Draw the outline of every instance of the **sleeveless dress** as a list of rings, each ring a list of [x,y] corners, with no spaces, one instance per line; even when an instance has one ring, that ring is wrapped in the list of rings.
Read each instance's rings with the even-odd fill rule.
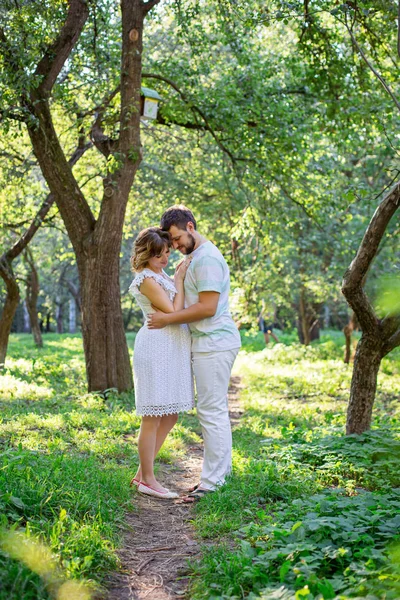
[[[136,408],[137,415],[144,416],[162,416],[191,410],[194,406],[194,392],[191,362],[191,337],[189,327],[185,324],[177,324],[169,325],[164,328],[152,330],[147,328],[147,315],[154,312],[149,299],[140,292],[140,286],[145,278],[152,277],[166,292],[172,302],[177,291],[171,278],[166,273],[158,274],[145,267],[134,279],[129,289],[142,310],[145,321],[138,333],[135,340],[133,361]]]

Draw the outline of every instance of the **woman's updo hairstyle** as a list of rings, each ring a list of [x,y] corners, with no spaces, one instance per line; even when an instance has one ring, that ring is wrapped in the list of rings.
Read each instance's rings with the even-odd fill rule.
[[[131,261],[132,270],[136,271],[140,271],[145,268],[150,258],[161,255],[161,254],[165,247],[171,247],[172,243],[169,233],[158,227],[150,227],[141,231],[135,241],[132,252]]]

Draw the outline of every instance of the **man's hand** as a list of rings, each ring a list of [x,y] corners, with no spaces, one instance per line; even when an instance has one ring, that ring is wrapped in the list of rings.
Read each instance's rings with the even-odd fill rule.
[[[161,311],[158,311],[154,313],[147,316],[147,325],[149,329],[160,329],[166,327],[168,324],[168,314]]]

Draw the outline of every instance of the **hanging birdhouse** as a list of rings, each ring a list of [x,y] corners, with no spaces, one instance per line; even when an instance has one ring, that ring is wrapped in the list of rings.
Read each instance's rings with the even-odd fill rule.
[[[162,98],[156,91],[146,87],[141,87],[141,116],[146,119],[157,119],[158,103]]]

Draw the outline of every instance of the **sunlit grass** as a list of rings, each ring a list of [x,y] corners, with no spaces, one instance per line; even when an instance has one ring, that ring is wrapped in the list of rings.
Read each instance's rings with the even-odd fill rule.
[[[368,502],[382,498],[381,514],[391,522],[391,537],[395,530],[393,489],[400,486],[399,398],[400,394],[400,352],[394,353],[384,360],[380,373],[372,430],[360,437],[343,437],[352,366],[343,365],[343,335],[335,331],[307,349],[297,344],[293,333],[279,335],[284,343],[265,346],[261,335],[244,335],[244,347],[237,360],[234,371],[242,377],[241,401],[245,412],[234,432],[233,473],[224,487],[202,501],[196,509],[196,527],[200,538],[211,538],[216,547],[208,546],[201,566],[195,566],[196,580],[190,599],[217,597],[230,598],[269,598],[282,585],[284,598],[291,599],[300,589],[329,590],[319,598],[333,598],[328,585],[351,584],[339,567],[332,582],[313,571],[310,583],[290,584],[292,571],[277,557],[270,570],[260,549],[270,523],[289,536],[285,523],[298,511],[299,521],[306,516],[308,498],[328,498],[328,507],[343,499],[346,510],[353,510],[351,503],[363,493],[370,494]],[[117,567],[116,551],[126,512],[135,506],[135,497],[128,484],[137,466],[137,441],[140,419],[135,415],[133,393],[102,395],[87,393],[81,337],[46,335],[44,349],[36,350],[30,336],[12,336],[9,356],[0,384],[0,528],[15,527],[45,546],[55,559],[61,583],[57,591],[60,600],[75,592],[74,580],[85,581],[96,587],[108,572]],[[0,552],[1,600],[36,600],[49,598],[49,584],[23,560]],[[186,453],[188,446],[200,443],[200,428],[194,413],[183,415],[161,452],[156,466],[162,478],[163,464],[172,464]],[[371,534],[372,550],[384,558],[383,544]],[[285,574],[279,583],[273,577],[282,569]],[[368,505],[360,517],[369,519]],[[364,578],[369,588],[369,565]],[[306,600],[316,597],[307,591]],[[316,518],[324,520],[323,510]]]
[[[60,582],[56,597],[61,599],[77,590],[68,578],[100,582],[110,570],[117,568],[116,549],[120,542],[119,534],[125,523],[125,513],[134,506],[135,496],[129,486],[129,482],[138,465],[137,438],[140,420],[135,414],[133,393],[111,394],[106,399],[98,394],[88,394],[86,390],[85,369],[81,336],[47,334],[44,338],[44,348],[36,349],[30,335],[12,335],[5,370],[0,377],[0,527],[16,527],[29,534],[33,541],[38,535],[58,565]],[[20,557],[0,553],[1,600],[21,600],[22,589],[24,600],[49,597],[49,582]],[[189,415],[178,426],[163,448],[156,469],[161,472],[163,463],[173,464],[176,457],[184,455],[186,443],[198,440],[197,434],[191,430],[189,424],[195,418]],[[130,334],[129,345],[134,340]]]
[[[228,483],[210,497],[206,497],[197,508],[195,523],[199,536],[213,539],[213,546],[208,545],[202,562],[192,565],[194,577],[191,592],[192,599],[219,598],[235,600],[239,598],[314,599],[347,598],[346,590],[353,590],[352,595],[366,596],[369,591],[381,600],[398,597],[388,589],[399,590],[399,579],[385,560],[385,533],[373,531],[373,512],[367,508],[382,497],[382,512],[391,524],[389,538],[400,534],[398,490],[400,486],[400,353],[394,353],[384,361],[379,377],[372,429],[362,436],[344,437],[347,404],[350,390],[352,366],[343,364],[344,339],[342,334],[334,332],[307,348],[281,334],[284,343],[265,345],[261,336],[244,336],[244,346],[235,364],[235,372],[242,377],[241,401],[245,411],[233,434],[233,473]],[[318,503],[327,500],[333,489],[339,496],[339,502],[361,520],[353,541],[373,547],[364,556],[354,553],[353,562],[359,575],[355,574],[344,559],[336,565],[331,556],[325,558],[319,548],[332,543],[327,528],[316,538],[301,523],[314,508],[316,521],[325,519]],[[344,522],[342,531],[337,520],[337,542],[344,547],[343,554],[351,553]],[[383,570],[376,577],[381,580],[382,594],[376,591],[374,568]],[[363,542],[362,526],[364,522],[370,537]],[[301,505],[310,498],[310,505],[302,512]],[[364,507],[362,494],[370,494]],[[300,537],[290,530],[299,527]],[[368,558],[376,555],[376,564]],[[289,515],[294,519],[288,524]]]

